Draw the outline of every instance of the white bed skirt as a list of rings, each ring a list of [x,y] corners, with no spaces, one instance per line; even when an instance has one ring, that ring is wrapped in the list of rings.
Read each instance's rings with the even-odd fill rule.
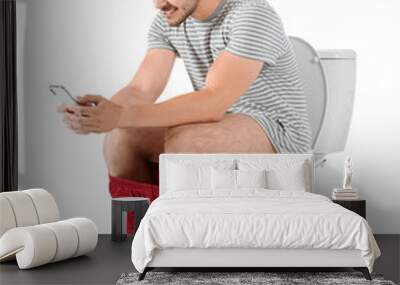
[[[366,262],[362,259],[360,250],[340,250],[318,249],[196,249],[190,248],[186,249],[176,248],[155,250],[153,259],[146,267],[366,267]]]

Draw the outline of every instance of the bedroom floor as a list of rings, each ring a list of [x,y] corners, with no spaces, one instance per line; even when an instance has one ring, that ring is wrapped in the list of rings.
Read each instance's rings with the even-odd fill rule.
[[[4,285],[13,284],[111,284],[115,284],[121,274],[125,272],[135,271],[130,260],[130,249],[131,241],[128,240],[121,243],[115,243],[111,241],[110,235],[100,235],[98,245],[95,251],[87,256],[83,256],[73,259],[60,262],[29,270],[19,270],[15,262],[9,262],[0,265],[0,284]],[[400,235],[377,235],[375,236],[383,255],[375,262],[375,272],[384,274],[385,279],[391,280],[398,284],[400,277]]]

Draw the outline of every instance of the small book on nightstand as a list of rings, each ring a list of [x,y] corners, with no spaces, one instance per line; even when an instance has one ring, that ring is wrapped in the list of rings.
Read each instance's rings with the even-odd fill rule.
[[[354,188],[352,189],[334,188],[332,192],[332,199],[335,200],[359,200],[359,198],[358,191],[355,189]]]

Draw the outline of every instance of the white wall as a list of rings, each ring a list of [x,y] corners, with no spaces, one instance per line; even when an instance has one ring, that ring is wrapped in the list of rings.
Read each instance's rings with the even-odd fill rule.
[[[110,97],[131,78],[146,50],[146,32],[155,11],[151,1],[117,0],[18,0],[19,47],[18,56],[19,65],[20,179],[20,188],[43,187],[51,191],[57,200],[64,217],[85,216],[94,220],[102,233],[110,233],[110,205],[107,181],[107,172],[102,156],[102,145],[103,135],[78,136],[67,130],[55,110],[58,103],[49,93],[47,87],[51,83],[63,83],[75,94],[92,93]],[[400,22],[396,12],[400,7],[397,0],[374,1],[370,0],[334,1],[306,0],[302,1],[282,0],[270,0],[282,17],[288,33],[305,38],[317,48],[354,48],[359,56],[358,88],[352,126],[345,152],[328,156],[327,164],[317,172],[319,193],[329,195],[331,188],[340,185],[342,178],[343,160],[346,155],[351,155],[355,166],[354,185],[360,189],[363,197],[367,199],[367,216],[375,233],[400,233],[400,181],[397,177],[396,164],[400,162],[400,150],[395,148],[400,140],[398,102],[399,88],[395,81],[396,69],[400,62],[398,51],[400,47],[396,35]],[[190,85],[182,64],[178,63],[163,99],[190,90]]]

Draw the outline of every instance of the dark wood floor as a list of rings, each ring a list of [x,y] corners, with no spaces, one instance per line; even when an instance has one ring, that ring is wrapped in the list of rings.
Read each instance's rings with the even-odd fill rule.
[[[0,265],[0,285],[17,284],[115,284],[119,277],[122,273],[134,271],[130,258],[131,239],[121,243],[112,242],[109,235],[100,235],[98,245],[95,251],[88,255],[28,270],[19,270],[15,262],[4,263]],[[393,281],[399,284],[400,274],[400,235],[376,235],[376,239],[382,251],[382,256],[375,262],[375,272],[384,274],[385,278]]]

